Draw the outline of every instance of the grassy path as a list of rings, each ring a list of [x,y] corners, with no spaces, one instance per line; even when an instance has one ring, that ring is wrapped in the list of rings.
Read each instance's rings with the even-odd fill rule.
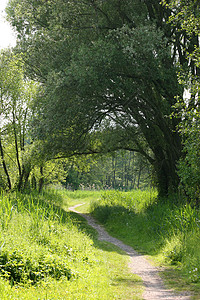
[[[37,299],[59,300],[141,300],[143,288],[142,282],[139,276],[133,274],[128,271],[128,259],[127,254],[111,243],[103,242],[98,240],[96,230],[89,226],[84,218],[71,211],[64,210],[61,204],[67,206],[67,201],[63,203],[64,195],[60,195],[57,191],[48,190],[43,194],[34,193],[30,194],[9,194],[1,195],[0,202],[0,275],[0,300],[39,300]]]
[[[130,258],[129,269],[130,267],[131,272],[141,277],[143,281],[145,287],[145,291],[143,295],[143,299],[148,300],[156,300],[160,299],[173,300],[186,300],[190,299],[190,296],[183,294],[176,294],[171,290],[167,290],[158,274],[158,269],[150,264],[145,258],[144,256],[138,253],[131,247],[126,245],[122,242],[116,238],[112,237],[105,231],[101,225],[97,224],[93,218],[87,213],[87,203],[79,203],[70,207],[69,210],[74,212],[82,216],[88,221],[88,225],[92,226],[93,228],[97,230],[98,234],[98,239],[101,241],[105,241],[113,244],[121,249],[126,252],[126,253]],[[84,213],[77,210],[78,207],[85,212]]]

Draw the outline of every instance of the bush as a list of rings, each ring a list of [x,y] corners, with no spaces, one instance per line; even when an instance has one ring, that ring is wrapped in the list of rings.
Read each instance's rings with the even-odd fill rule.
[[[34,284],[48,276],[51,276],[52,278],[59,279],[64,276],[69,280],[72,276],[72,272],[64,261],[54,254],[55,255],[39,255],[35,261],[29,252],[29,254],[22,252],[18,250],[15,250],[11,252],[5,251],[1,251],[0,258],[0,266],[1,266],[0,270],[1,276],[9,280],[12,285],[19,283],[27,284],[28,283]]]
[[[72,253],[70,244],[73,238],[66,240],[66,233],[75,234],[75,241],[78,233],[78,229],[72,225],[72,221],[68,217],[64,217],[66,213],[53,203],[60,203],[60,196],[57,200],[52,197],[58,194],[51,191],[41,195],[36,193],[28,194],[11,193],[1,195],[0,208],[0,261],[0,276],[9,281],[11,285],[18,284],[27,284],[34,285],[39,282],[48,277],[57,280],[63,277],[69,280],[75,276],[71,266],[71,257]],[[86,246],[83,241],[83,248],[80,253],[84,252],[84,257],[86,256],[84,248]],[[78,254],[74,253],[74,261],[78,260]]]

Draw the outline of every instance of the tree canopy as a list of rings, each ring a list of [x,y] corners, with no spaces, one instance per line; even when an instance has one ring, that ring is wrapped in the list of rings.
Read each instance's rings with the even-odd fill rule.
[[[161,194],[168,194],[169,191],[177,188],[178,180],[176,165],[181,155],[182,146],[180,136],[176,126],[181,119],[169,117],[173,110],[173,106],[176,102],[175,96],[182,96],[184,88],[179,85],[177,73],[180,67],[188,69],[187,52],[191,53],[195,50],[196,36],[190,39],[188,33],[179,25],[175,26],[167,21],[174,12],[174,8],[167,5],[161,5],[159,0],[147,1],[135,0],[123,1],[115,0],[105,1],[101,0],[67,1],[61,0],[55,1],[31,0],[10,0],[7,9],[9,20],[18,33],[18,44],[15,51],[24,52],[27,75],[43,84],[43,89],[38,98],[36,106],[38,113],[34,123],[37,128],[36,135],[44,140],[54,155],[68,155],[72,153],[87,153],[125,149],[139,152],[148,159],[156,171],[159,190]]]

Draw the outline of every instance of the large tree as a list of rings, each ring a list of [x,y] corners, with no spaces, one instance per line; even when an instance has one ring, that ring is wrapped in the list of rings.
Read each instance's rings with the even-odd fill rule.
[[[186,92],[184,98],[178,98],[176,106],[177,117],[182,119],[179,125],[179,131],[182,137],[184,157],[180,160],[178,173],[185,193],[192,203],[200,206],[200,155],[199,157],[200,149],[200,136],[199,132],[200,124],[200,108],[199,104],[200,90],[200,43],[200,1],[198,0],[173,0],[169,3],[163,2],[171,8],[174,13],[170,20],[173,26],[180,28],[186,37],[183,47],[190,45],[190,48],[187,54],[187,69],[183,68],[182,69],[179,75],[180,82],[185,88]]]
[[[181,140],[177,131],[176,127],[179,122],[177,118],[169,118],[174,104],[176,95],[182,95],[183,90],[178,83],[176,62],[180,62],[183,67],[186,63],[186,49],[181,46],[183,38],[182,31],[170,25],[167,21],[171,13],[171,8],[160,5],[160,0],[147,1],[133,0],[126,1],[114,0],[107,1],[99,0],[69,1],[59,0],[55,1],[31,0],[10,0],[7,10],[10,21],[17,31],[19,42],[16,49],[25,53],[25,59],[28,75],[44,84],[44,89],[37,106],[39,113],[35,124],[40,128],[39,135],[47,141],[54,155],[61,153],[69,155],[69,152],[78,153],[82,152],[87,153],[102,151],[104,143],[94,141],[95,136],[95,128],[106,122],[110,125],[109,134],[110,140],[106,145],[107,151],[122,148],[139,152],[146,157],[155,168],[160,193],[167,194],[170,190],[178,188],[178,177],[176,171],[176,164],[181,155]]]

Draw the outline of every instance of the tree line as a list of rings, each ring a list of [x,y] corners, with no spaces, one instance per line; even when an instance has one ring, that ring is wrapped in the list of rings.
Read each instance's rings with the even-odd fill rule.
[[[132,0],[127,1],[113,0],[108,1],[98,0],[71,1],[35,0],[10,0],[7,9],[7,16],[18,37],[17,46],[9,53],[1,53],[3,67],[3,57],[7,57],[12,62],[18,59],[22,65],[23,73],[23,85],[15,78],[16,85],[22,87],[25,83],[32,86],[17,95],[3,96],[4,106],[11,101],[19,104],[21,111],[20,117],[10,112],[2,118],[0,146],[2,166],[4,173],[6,187],[11,188],[7,169],[8,155],[12,158],[11,151],[15,157],[11,173],[17,175],[16,180],[10,179],[19,189],[26,185],[32,172],[37,172],[38,184],[42,186],[45,164],[57,164],[58,160],[85,155],[94,155],[110,153],[123,150],[143,157],[151,167],[160,195],[166,195],[177,190],[180,185],[190,200],[195,203],[199,202],[199,124],[199,46],[199,1],[181,0],[164,1]],[[30,88],[29,101],[20,105],[21,98]],[[186,90],[188,99],[182,99]],[[7,136],[8,128],[12,134]],[[14,69],[9,71],[14,74]],[[2,106],[1,115],[4,111]]]
[[[61,183],[68,188],[73,190],[78,189],[114,189],[123,190],[127,191],[133,189],[144,189],[155,186],[151,168],[150,164],[138,153],[121,150],[116,151],[111,154],[97,155],[91,155],[84,161],[83,165],[80,165],[80,161],[74,160],[68,160],[68,164],[65,164],[65,168],[67,171],[66,176]]]

